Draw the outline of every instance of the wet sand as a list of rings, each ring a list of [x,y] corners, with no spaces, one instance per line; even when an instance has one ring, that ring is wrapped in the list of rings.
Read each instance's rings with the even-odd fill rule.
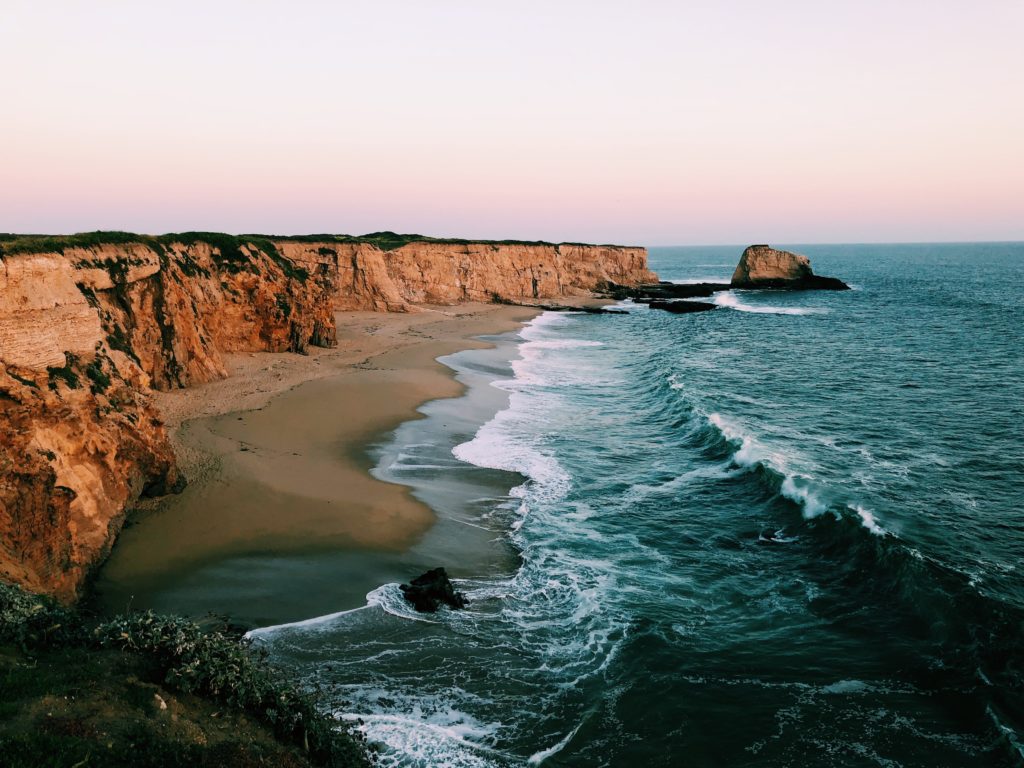
[[[463,388],[436,358],[459,350],[489,346],[474,337],[511,331],[538,313],[529,308],[467,303],[456,307],[435,307],[411,314],[338,313],[339,346],[332,350],[314,350],[310,356],[266,354],[233,356],[230,379],[156,396],[191,485],[180,495],[162,499],[133,514],[96,582],[100,604],[115,610],[126,606],[166,608],[145,597],[179,581],[184,583],[205,568],[241,558],[358,551],[360,560],[375,552],[401,551],[414,543],[434,524],[434,513],[405,487],[372,478],[366,447],[403,422],[419,417],[416,409],[427,401],[458,396]]]

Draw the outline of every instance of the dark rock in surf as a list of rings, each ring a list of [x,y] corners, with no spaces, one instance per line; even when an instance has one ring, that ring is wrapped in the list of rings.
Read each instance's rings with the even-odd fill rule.
[[[812,270],[809,259],[805,256],[786,251],[774,249],[766,245],[754,245],[747,248],[743,253],[731,281],[731,288],[764,289],[816,290],[846,290],[850,287],[839,279],[815,275]]]
[[[712,303],[680,300],[676,301],[652,300],[649,303],[650,308],[663,310],[676,314],[685,314],[708,311],[716,309],[716,305]]]
[[[523,304],[519,306],[534,307],[545,311],[560,312],[579,312],[587,314],[604,315],[619,315],[630,314],[626,310],[592,306],[578,306],[559,304]]]
[[[645,303],[653,299],[674,299],[703,298],[708,297],[719,291],[728,291],[731,286],[727,283],[700,283],[678,284],[664,281],[659,283],[643,284],[634,287],[624,286],[613,283],[607,282],[600,287],[599,292],[606,296],[620,300],[630,298],[640,303]]]
[[[645,295],[654,298],[670,298],[679,299],[702,298],[710,297],[717,292],[730,290],[730,285],[725,283],[693,283],[679,284],[667,282],[663,282],[649,286],[641,286],[645,291]]]
[[[468,602],[463,594],[456,591],[443,567],[439,567],[428,571],[415,579],[409,584],[401,584],[400,588],[406,598],[418,612],[436,612],[441,605],[446,605],[454,609],[464,608]]]

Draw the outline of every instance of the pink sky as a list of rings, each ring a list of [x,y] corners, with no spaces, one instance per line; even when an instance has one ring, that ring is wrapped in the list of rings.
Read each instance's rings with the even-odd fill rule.
[[[271,233],[399,231],[451,236],[596,241],[647,244],[1024,239],[1024,4],[1020,0],[812,2],[808,0],[685,2],[517,2],[381,0],[377,2],[181,2],[173,3],[4,1],[0,9],[0,68],[0,231],[65,232],[107,228],[159,233],[192,229]]]

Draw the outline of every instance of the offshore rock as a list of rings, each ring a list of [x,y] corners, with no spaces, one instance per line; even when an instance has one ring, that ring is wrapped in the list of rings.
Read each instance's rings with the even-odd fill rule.
[[[411,584],[401,584],[400,588],[406,598],[418,612],[436,612],[443,603],[454,609],[462,609],[468,604],[464,595],[456,591],[443,567],[439,567],[426,572],[412,581]]]
[[[622,285],[611,282],[603,283],[599,288],[600,295],[620,300],[629,298],[641,303],[647,303],[651,300],[658,299],[666,300],[671,299],[703,298],[712,296],[715,292],[730,291],[731,285],[727,283],[675,283],[662,281],[655,283],[642,283],[632,286]]]
[[[715,304],[706,302],[690,301],[685,300],[671,301],[660,300],[656,299],[648,302],[649,308],[662,310],[676,314],[685,314],[703,312],[713,310],[717,308]]]
[[[825,277],[814,275],[808,257],[790,252],[774,249],[766,245],[754,245],[747,248],[743,253],[731,280],[731,288],[782,288],[802,290],[813,289],[836,290],[845,290],[850,287],[837,278]]]

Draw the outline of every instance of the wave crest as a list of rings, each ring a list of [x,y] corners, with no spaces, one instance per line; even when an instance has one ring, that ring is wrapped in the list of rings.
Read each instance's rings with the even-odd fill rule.
[[[716,305],[738,311],[752,313],[786,315],[803,315],[823,314],[827,311],[821,308],[799,307],[784,307],[765,305],[757,305],[744,303],[737,294],[731,291],[716,293],[713,300]]]

